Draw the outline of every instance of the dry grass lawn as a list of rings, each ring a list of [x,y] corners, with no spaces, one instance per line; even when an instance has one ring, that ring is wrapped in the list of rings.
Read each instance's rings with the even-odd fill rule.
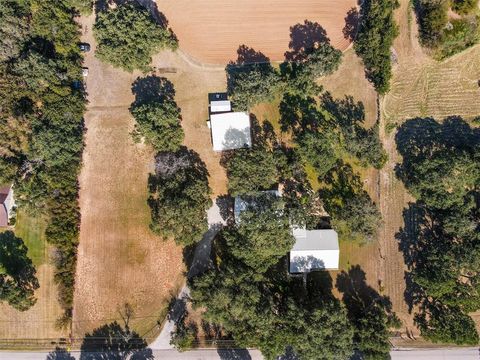
[[[37,271],[36,275],[39,281],[40,287],[35,294],[37,302],[29,311],[21,312],[16,310],[5,303],[0,303],[0,347],[9,347],[12,343],[1,341],[4,339],[15,340],[16,347],[27,348],[36,342],[24,339],[38,339],[40,346],[50,344],[50,341],[66,336],[66,333],[55,328],[55,321],[63,313],[57,300],[57,288],[53,281],[54,267],[49,261],[49,249],[45,239],[45,223],[41,218],[27,215],[24,211],[19,211],[17,215],[17,222],[15,228],[15,234],[23,240],[28,249],[28,255],[32,260]]]
[[[236,51],[240,45],[246,45],[264,53],[273,61],[283,60],[284,52],[288,50],[290,38],[290,27],[298,23],[303,23],[305,19],[319,23],[326,31],[333,45],[342,50],[348,47],[349,41],[345,39],[342,31],[345,25],[345,18],[348,10],[356,6],[356,0],[339,0],[335,1],[325,0],[260,0],[157,0],[158,9],[165,14],[171,27],[179,39],[180,48],[196,60],[204,63],[223,64],[236,59]]]
[[[167,304],[171,296],[176,295],[184,280],[183,271],[182,250],[171,241],[164,241],[149,230],[150,211],[147,205],[147,175],[153,171],[154,154],[150,148],[142,144],[134,144],[131,137],[134,121],[128,110],[135,97],[130,90],[133,81],[142,74],[129,74],[100,62],[90,52],[85,60],[89,70],[87,89],[90,103],[85,119],[87,128],[82,172],[80,178],[80,205],[82,217],[74,305],[74,336],[78,338],[97,327],[120,317],[120,311],[126,302],[134,308],[134,316],[131,325],[146,339],[151,340],[158,332],[157,321],[163,321]],[[209,130],[206,124],[208,116],[208,92],[225,90],[225,74],[223,69],[205,69],[189,65],[179,55],[164,52],[155,58],[153,64],[158,69],[157,76],[167,76],[173,83],[176,91],[175,99],[182,110],[182,122],[185,132],[185,145],[198,152],[206,164],[210,175],[210,184],[215,194],[226,193],[225,173],[219,162],[221,157],[212,150]],[[87,33],[83,38],[93,45],[93,39]],[[92,16],[84,21],[91,28]],[[161,69],[169,68],[169,74],[163,74]]]

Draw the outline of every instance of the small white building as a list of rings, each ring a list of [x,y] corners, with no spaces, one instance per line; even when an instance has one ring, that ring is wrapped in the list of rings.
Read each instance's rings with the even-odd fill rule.
[[[252,142],[251,139],[251,130],[249,114],[244,112],[228,112],[224,113],[212,113],[210,116],[209,126],[211,130],[213,149],[215,151],[220,151],[237,149],[247,147],[251,147]]]
[[[210,113],[215,113],[228,112],[232,112],[231,103],[229,100],[219,100],[217,101],[211,101],[210,104]]]
[[[292,233],[296,240],[295,244],[290,252],[290,257],[289,272],[293,274],[296,273],[303,273],[315,270],[335,270],[339,268],[339,251],[338,234],[332,229],[307,230],[304,228],[298,228],[292,227]]]
[[[12,217],[13,211],[13,207],[15,206],[12,186],[6,186],[4,187],[0,187],[0,227],[7,227],[9,223],[9,219]]]

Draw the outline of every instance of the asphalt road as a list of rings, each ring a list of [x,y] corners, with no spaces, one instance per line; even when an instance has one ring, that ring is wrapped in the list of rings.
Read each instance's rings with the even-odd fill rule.
[[[166,360],[262,360],[261,354],[256,350],[199,350],[180,353],[174,350],[154,350],[153,352],[155,359]],[[413,360],[480,360],[480,353],[479,348],[460,348],[458,349],[435,349],[413,350],[401,350],[391,351],[392,360],[400,360],[404,359]],[[0,360],[46,360],[49,352],[0,352]],[[107,359],[100,354],[91,354],[90,359]],[[76,359],[80,359],[80,352],[71,352]],[[52,357],[51,360],[60,359]]]

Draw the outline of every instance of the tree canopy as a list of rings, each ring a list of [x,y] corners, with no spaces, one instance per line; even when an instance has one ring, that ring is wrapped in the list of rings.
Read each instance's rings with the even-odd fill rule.
[[[235,257],[241,260],[247,265],[260,273],[263,273],[278,262],[280,258],[285,256],[294,244],[294,240],[290,227],[290,223],[288,215],[285,210],[285,205],[281,199],[275,195],[266,193],[252,197],[241,198],[248,203],[246,210],[242,212],[238,224],[234,227],[226,230],[223,235],[230,250]]]
[[[405,259],[410,271],[408,276],[411,280],[409,295],[411,306],[419,304],[420,310],[416,315],[416,320],[424,336],[430,340],[460,344],[472,344],[478,342],[478,336],[473,322],[467,314],[480,309],[480,297],[478,293],[480,281],[480,264],[477,259],[480,253],[480,219],[478,213],[478,185],[480,181],[479,155],[480,145],[480,132],[459,118],[451,117],[439,123],[433,119],[412,119],[403,124],[396,136],[397,146],[404,162],[397,167],[397,175],[404,183],[409,191],[418,199],[405,210],[406,227],[397,234]]]
[[[394,10],[399,7],[398,0],[366,0],[361,3],[360,16],[360,22],[357,35],[354,44],[354,48],[356,52],[362,59],[366,69],[366,76],[373,84],[376,90],[381,94],[387,93],[390,87],[390,79],[392,75],[390,49],[396,36],[398,35],[398,28],[394,20]]]
[[[36,302],[34,295],[34,291],[40,287],[36,275],[36,270],[27,254],[28,250],[23,241],[10,230],[0,234],[0,300],[6,301],[10,305],[16,309],[21,311],[25,311],[32,307]]]
[[[228,186],[230,194],[234,196],[245,194],[253,194],[259,191],[266,190],[277,184],[280,176],[277,166],[277,156],[274,151],[261,147],[256,147],[249,149],[242,149],[236,150],[234,154],[227,160],[226,165],[228,180]]]
[[[177,243],[184,245],[190,245],[200,240],[208,228],[207,223],[206,210],[211,206],[210,191],[208,184],[208,175],[205,165],[194,151],[182,147],[176,152],[161,152],[156,157],[156,167],[155,174],[150,176],[149,182],[150,192],[149,203],[152,213],[152,220],[151,227],[153,231],[165,238],[173,237]]]
[[[157,23],[149,11],[141,6],[135,1],[128,1],[125,3],[117,6],[116,8],[97,13],[98,17],[93,29],[97,44],[96,56],[103,61],[130,72],[136,69],[146,71],[152,59],[152,55],[164,48],[177,49],[177,41],[171,30]]]
[[[63,317],[66,325],[71,315],[80,217],[77,198],[78,192],[78,175],[83,147],[83,113],[85,109],[84,90],[72,85],[82,80],[78,25],[74,17],[79,13],[75,3],[68,1],[41,1],[37,0],[23,1],[8,0],[0,3],[0,12],[2,37],[0,45],[0,105],[1,109],[0,124],[1,133],[0,156],[1,182],[14,183],[17,206],[43,215],[47,221],[46,238],[53,248],[53,261],[56,268],[54,278],[59,290],[59,301],[65,312]]]
[[[156,151],[178,151],[184,139],[184,133],[180,123],[181,119],[180,109],[177,105],[174,99],[175,90],[172,83],[168,79],[151,76],[146,77],[137,79],[132,89],[136,96],[135,102],[131,105],[130,110],[136,121],[135,127],[132,134],[135,141],[140,141],[143,137],[147,143],[153,146]]]

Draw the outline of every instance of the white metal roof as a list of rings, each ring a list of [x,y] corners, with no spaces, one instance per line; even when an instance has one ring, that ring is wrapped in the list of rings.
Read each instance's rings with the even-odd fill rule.
[[[231,104],[229,100],[223,100],[219,101],[211,101],[210,104],[210,109],[211,113],[224,112],[230,112],[231,110]]]
[[[237,149],[251,146],[250,121],[248,113],[242,112],[227,112],[229,113],[211,114],[210,119],[210,123],[212,135],[213,150],[218,151]]]
[[[295,236],[296,242],[290,253],[290,273],[297,273],[306,272],[317,269],[338,269],[339,263],[339,254],[338,235],[333,229],[317,230],[310,230],[300,231],[303,229],[297,229],[292,231]]]

